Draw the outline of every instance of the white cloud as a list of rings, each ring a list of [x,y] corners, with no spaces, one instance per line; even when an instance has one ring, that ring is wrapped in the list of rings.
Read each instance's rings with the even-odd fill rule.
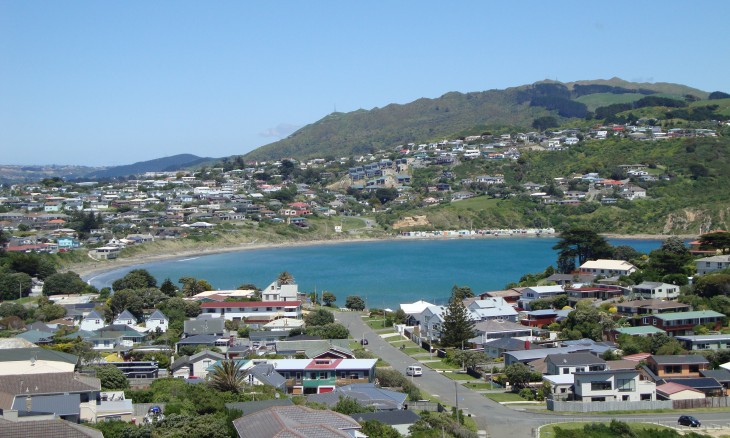
[[[260,136],[265,137],[273,137],[282,138],[286,137],[300,128],[301,126],[294,125],[287,123],[281,123],[275,127],[266,129],[265,131],[259,133]]]

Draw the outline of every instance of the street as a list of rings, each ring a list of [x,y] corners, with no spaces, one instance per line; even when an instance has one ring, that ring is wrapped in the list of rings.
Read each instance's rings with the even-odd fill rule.
[[[533,436],[533,430],[542,425],[555,422],[600,420],[605,421],[611,420],[653,422],[675,427],[680,412],[668,414],[651,414],[629,415],[622,414],[594,416],[573,414],[537,413],[507,407],[461,385],[426,366],[422,366],[423,372],[422,377],[410,377],[426,396],[450,406],[456,406],[456,394],[458,389],[458,404],[465,414],[473,416],[480,429],[486,430],[490,438],[508,437],[513,438],[528,438]],[[334,312],[335,319],[348,328],[354,339],[368,339],[367,349],[386,361],[396,370],[404,374],[407,366],[418,362],[391,345],[369,327],[363,320],[361,312]],[[730,426],[730,412],[709,412],[707,413],[691,413],[705,425]]]

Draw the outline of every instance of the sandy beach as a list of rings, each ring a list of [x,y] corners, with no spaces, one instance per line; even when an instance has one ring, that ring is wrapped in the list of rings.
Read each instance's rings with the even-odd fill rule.
[[[220,246],[211,248],[187,249],[173,253],[167,252],[154,252],[139,254],[107,261],[95,261],[90,259],[86,262],[78,263],[68,266],[67,270],[76,272],[86,281],[93,276],[116,269],[153,262],[203,256],[223,253],[276,248],[331,245],[349,243],[367,242],[393,240],[402,240],[397,236],[377,238],[353,238],[276,242],[248,243]],[[696,239],[697,235],[665,235],[643,234],[632,235],[618,234],[600,234],[605,238],[612,239],[664,240],[669,237],[678,237],[683,240]],[[470,238],[496,238],[500,239],[521,238],[539,238],[534,236],[494,236],[466,237]],[[429,240],[453,240],[453,237],[433,237]]]

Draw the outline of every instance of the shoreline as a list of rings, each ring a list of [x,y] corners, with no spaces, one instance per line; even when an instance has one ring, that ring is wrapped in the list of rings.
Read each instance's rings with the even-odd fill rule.
[[[559,237],[558,233],[548,236],[517,235],[499,236],[486,235],[481,236],[449,237],[402,237],[398,236],[333,239],[323,239],[304,241],[247,243],[211,248],[186,250],[174,253],[164,252],[134,255],[109,261],[89,261],[70,266],[65,270],[76,272],[86,283],[92,280],[97,276],[110,271],[132,266],[192,257],[199,257],[226,253],[290,247],[315,246],[333,245],[350,243],[386,241],[450,240],[469,239],[481,239],[546,238]],[[600,235],[607,239],[658,240],[663,240],[669,237],[678,237],[684,240],[695,239],[697,235],[668,235],[638,234],[634,235],[605,233]]]

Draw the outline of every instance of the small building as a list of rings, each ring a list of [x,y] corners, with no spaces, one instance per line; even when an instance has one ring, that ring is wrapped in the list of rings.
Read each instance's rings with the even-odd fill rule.
[[[715,256],[707,257],[699,259],[695,261],[698,276],[713,272],[729,268],[730,266],[730,255],[717,255]]]
[[[641,325],[651,325],[663,329],[671,336],[694,335],[693,328],[699,325],[711,325],[713,330],[719,330],[725,317],[722,313],[709,310],[700,311],[667,313],[656,314],[641,318]]]
[[[703,356],[696,353],[691,355],[652,355],[647,358],[647,367],[659,378],[700,378],[700,372],[709,369],[709,361]]]
[[[89,331],[94,331],[102,328],[106,325],[103,317],[98,311],[94,310],[84,317],[80,324],[80,330]]]
[[[146,320],[145,327],[151,332],[155,332],[158,328],[162,333],[166,332],[169,327],[169,320],[163,312],[159,310],[155,310]]]
[[[656,386],[654,382],[641,379],[640,371],[622,369],[624,370],[613,370],[580,372],[574,373],[574,399],[578,401],[589,402],[620,401],[656,401]]]
[[[704,393],[691,387],[678,383],[671,382],[662,384],[656,387],[657,398],[661,400],[678,400],[701,399],[707,398]]]
[[[622,260],[598,259],[599,260],[587,261],[580,266],[580,274],[591,274],[609,277],[614,276],[627,276],[636,271],[636,267],[630,263]]]
[[[645,281],[638,285],[632,286],[632,296],[645,299],[653,299],[670,300],[678,298],[680,290],[679,286],[660,282],[647,282]]]
[[[717,335],[704,335],[682,336],[677,336],[676,338],[686,350],[694,351],[703,350],[725,350],[730,348],[730,335],[719,334]]]
[[[593,354],[586,352],[574,352],[576,353],[558,354],[549,354],[545,359],[547,367],[547,374],[551,375],[570,374],[574,374],[578,372],[591,371],[604,371],[608,368],[605,360]]]

